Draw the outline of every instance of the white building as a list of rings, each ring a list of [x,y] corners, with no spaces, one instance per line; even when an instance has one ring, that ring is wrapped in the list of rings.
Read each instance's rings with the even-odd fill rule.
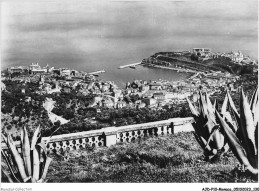
[[[32,70],[39,69],[37,70],[41,69],[41,68],[38,63],[34,64],[33,62],[30,66],[29,64],[29,70]]]
[[[231,58],[233,62],[235,62],[240,63],[243,59],[243,54],[239,51],[235,52],[237,51],[232,51],[231,54]]]
[[[71,70],[69,69],[62,69],[61,71],[61,75],[64,76],[70,76],[71,72]]]
[[[208,57],[211,55],[211,49],[209,48],[193,48],[193,53],[194,53],[199,56],[203,56]]]

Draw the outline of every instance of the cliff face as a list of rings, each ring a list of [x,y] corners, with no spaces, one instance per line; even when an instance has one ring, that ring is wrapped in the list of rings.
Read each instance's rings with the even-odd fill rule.
[[[228,72],[232,74],[240,75],[247,74],[252,74],[253,72],[253,66],[251,65],[241,65],[237,63],[232,62],[231,59],[223,57],[215,58],[209,58],[204,60],[200,57],[196,55],[191,53],[185,54],[178,54],[174,52],[158,52],[153,55],[148,59],[152,64],[156,64],[156,63],[160,64],[160,62],[168,62],[174,65],[177,65],[183,67],[195,68],[202,71],[207,71],[211,70],[216,71]]]
[[[205,64],[218,67],[223,69],[228,72],[233,74],[240,75],[245,74],[249,74],[253,72],[253,66],[247,65],[242,65],[234,63],[229,59],[227,58],[217,58],[213,59],[210,59],[203,62]]]

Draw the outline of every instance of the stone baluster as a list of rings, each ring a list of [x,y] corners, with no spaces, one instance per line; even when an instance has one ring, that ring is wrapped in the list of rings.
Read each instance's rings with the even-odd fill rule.
[[[174,124],[172,123],[170,123],[169,128],[168,126],[169,132],[170,134],[174,134],[175,133],[174,130]]]
[[[80,149],[79,145],[80,147],[79,139],[76,139],[76,144],[75,142],[76,150]]]
[[[56,143],[56,147],[55,148],[57,152],[59,152],[61,148],[61,146],[60,142],[54,142]]]
[[[86,140],[85,138],[82,138],[82,143],[81,144],[83,148],[86,148],[86,143],[87,145]]]
[[[167,126],[166,125],[162,126],[163,128],[163,134],[164,136],[167,135]]]
[[[157,127],[157,132],[158,136],[161,136],[162,134],[162,127],[160,126],[161,127]]]
[[[70,149],[70,151],[73,150],[73,145],[74,147],[73,140],[69,140],[69,146],[68,146]]]
[[[66,141],[62,141],[62,147],[63,151],[66,151],[67,150],[67,146]]]

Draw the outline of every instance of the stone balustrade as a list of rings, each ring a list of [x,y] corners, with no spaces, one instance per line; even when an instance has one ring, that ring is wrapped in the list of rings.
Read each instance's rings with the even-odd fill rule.
[[[47,137],[43,137],[42,140],[47,146],[47,149],[50,153],[55,152],[61,152],[67,150],[67,151],[81,149],[85,148],[89,146],[95,147],[104,146],[110,146],[120,142],[135,142],[145,137],[154,136],[160,136],[174,134],[180,132],[188,132],[193,130],[192,124],[194,120],[191,116],[186,118],[174,118],[166,120],[159,121],[147,123],[139,124],[117,127],[109,127],[103,128],[99,130],[88,131],[75,133],[65,134],[52,136],[51,138]],[[2,149],[6,149],[5,144],[2,144]],[[20,143],[16,142],[19,148]]]

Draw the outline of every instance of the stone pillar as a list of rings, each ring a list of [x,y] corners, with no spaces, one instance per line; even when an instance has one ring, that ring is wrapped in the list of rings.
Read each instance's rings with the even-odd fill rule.
[[[105,128],[101,129],[104,131],[105,144],[103,145],[108,147],[117,143],[117,130],[116,132],[117,128],[115,127],[107,127],[109,128]]]
[[[194,131],[194,129],[191,123],[184,123],[186,124],[181,124],[176,126],[175,133],[182,132],[189,132]]]
[[[110,146],[116,144],[116,134],[111,134],[113,135],[106,135],[105,138],[105,146],[109,147]]]

